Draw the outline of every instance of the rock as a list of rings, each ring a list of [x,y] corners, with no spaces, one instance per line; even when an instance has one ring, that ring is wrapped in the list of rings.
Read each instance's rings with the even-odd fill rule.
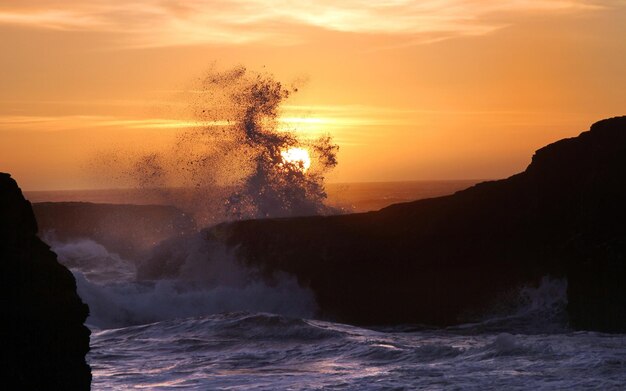
[[[118,254],[126,259],[139,260],[155,245],[165,239],[173,237],[186,235],[196,230],[196,224],[192,217],[173,206],[154,205],[101,204],[82,202],[44,202],[32,204],[38,222],[39,234],[48,239],[52,239],[66,242],[79,239],[91,239],[103,245],[110,251]]]
[[[17,184],[8,174],[0,173],[0,296],[2,300],[2,370],[2,383],[18,390],[90,390],[91,376],[90,368],[84,358],[88,352],[90,331],[84,324],[89,312],[88,308],[77,295],[75,279],[69,270],[57,262],[57,256],[36,236],[37,226],[30,203],[25,200]]]
[[[580,329],[626,332],[626,116],[599,121],[578,137],[562,140],[538,150],[526,170],[507,179],[482,183],[449,196],[393,205],[376,212],[336,216],[254,220],[221,224],[207,231],[208,238],[226,243],[244,263],[259,269],[270,279],[277,272],[289,272],[315,293],[321,316],[357,324],[418,323],[445,326],[460,323],[491,305],[496,297],[524,284],[536,282],[544,275],[568,278],[568,312],[572,326]]]

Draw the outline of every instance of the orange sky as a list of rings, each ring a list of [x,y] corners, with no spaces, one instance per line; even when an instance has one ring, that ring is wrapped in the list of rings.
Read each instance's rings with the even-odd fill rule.
[[[283,81],[306,80],[303,88],[287,102],[281,123],[297,127],[305,135],[330,133],[340,146],[339,165],[330,178],[333,182],[426,179],[501,178],[524,169],[535,149],[558,139],[576,135],[596,120],[626,113],[626,1],[538,0],[311,1],[217,1],[95,0],[73,1],[20,0],[0,2],[0,171],[10,172],[26,190],[104,187],[90,170],[93,153],[113,148],[148,150],[165,146],[181,128],[191,125],[187,107],[191,104],[193,84],[214,62],[220,69],[242,64],[254,70],[267,70]]]

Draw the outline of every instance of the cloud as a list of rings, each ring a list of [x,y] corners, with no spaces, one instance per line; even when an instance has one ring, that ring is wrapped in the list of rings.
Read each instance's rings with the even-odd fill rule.
[[[8,115],[0,116],[0,131],[26,131],[45,132],[107,128],[123,130],[150,129],[155,130],[180,129],[201,127],[206,126],[227,126],[230,124],[226,121],[214,121],[210,122],[188,121],[176,119],[158,118],[143,119],[108,116],[81,115],[48,116]]]
[[[316,0],[286,1],[238,0],[232,1],[198,0],[175,1],[171,0],[86,0],[78,2],[67,1],[22,0],[8,5],[0,5],[0,24],[70,31],[91,31],[117,34],[118,45],[137,47],[152,47],[206,44],[231,44],[262,43],[276,45],[291,45],[311,39],[310,28],[336,32],[398,36],[411,44],[461,36],[486,34],[503,26],[508,22],[493,16],[535,12],[579,12],[601,8],[600,3],[581,0],[424,0],[420,1],[396,0],[346,0],[342,1]]]
[[[298,132],[302,137],[312,139],[331,134],[336,142],[342,145],[356,145],[356,140],[367,138],[385,136],[371,129],[376,128],[404,125],[408,124],[406,115],[413,112],[368,106],[307,106],[289,105],[284,108],[283,114],[278,120],[278,129]],[[203,121],[175,118],[143,118],[107,115],[20,115],[6,114],[0,116],[0,136],[3,132],[14,133],[22,133],[26,132],[37,133],[84,131],[107,131],[126,132],[147,131],[173,135],[182,130],[210,126],[228,126],[232,124],[227,121]]]

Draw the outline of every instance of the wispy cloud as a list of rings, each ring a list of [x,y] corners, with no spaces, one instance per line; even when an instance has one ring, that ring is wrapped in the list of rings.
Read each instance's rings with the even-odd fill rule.
[[[192,128],[201,128],[211,126],[231,126],[233,122],[225,121],[204,121],[164,118],[135,118],[112,116],[82,115],[39,116],[33,115],[1,115],[0,120],[0,132],[5,131],[13,132],[17,131],[46,132],[52,132],[82,130],[96,130],[101,129],[127,131],[137,130],[174,131]],[[356,118],[344,117],[283,116],[278,119],[279,129],[299,132],[307,136],[315,137],[339,129],[356,126],[388,124],[392,121],[381,119]]]
[[[204,122],[162,118],[153,118],[143,119],[106,116],[84,115],[44,116],[30,116],[6,115],[0,117],[0,131],[22,131],[27,130],[41,132],[61,131],[72,130],[90,130],[102,128],[107,128],[124,130],[151,129],[157,130],[162,129],[181,129],[208,126],[227,126],[230,124],[226,121],[204,121]]]
[[[149,47],[203,44],[241,44],[255,42],[277,45],[288,45],[311,39],[310,28],[339,32],[401,36],[407,42],[423,42],[459,36],[486,34],[507,24],[507,19],[503,15],[532,12],[578,12],[601,8],[600,3],[581,0],[386,0],[381,1],[359,0],[333,1],[329,0],[289,1],[239,0],[231,1],[201,0],[176,1],[172,0],[86,0],[79,2],[67,1],[23,0],[0,6],[0,23],[70,31],[92,31],[117,34],[118,43],[126,46]]]
[[[341,145],[353,145],[358,140],[379,136],[372,129],[392,126],[407,125],[408,119],[397,116],[406,112],[402,111],[390,111],[384,108],[353,106],[302,106],[292,105],[284,108],[283,115],[278,118],[278,130],[292,131],[306,138],[312,139],[330,134]],[[142,118],[106,115],[16,115],[6,114],[0,116],[0,135],[4,132],[31,132],[36,133],[78,131],[102,131],[131,132],[140,131],[176,133],[181,130],[211,126],[229,126],[233,123],[226,121],[204,121],[175,118]]]

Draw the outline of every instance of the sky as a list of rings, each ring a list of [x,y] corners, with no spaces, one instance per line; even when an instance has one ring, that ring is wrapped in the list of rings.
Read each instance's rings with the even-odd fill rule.
[[[190,115],[196,81],[212,68],[226,69],[241,65],[253,70],[272,73],[278,80],[302,86],[282,108],[280,122],[309,138],[329,133],[339,146],[339,164],[328,179],[337,182],[504,178],[525,169],[536,149],[562,138],[576,136],[597,120],[626,113],[626,0],[422,0],[272,1],[250,0],[225,1],[89,0],[0,0],[0,171],[10,172],[24,190],[82,189],[112,186],[101,181],[92,169],[94,156],[111,149],[143,151],[156,150],[172,143],[178,131],[197,124]]]

